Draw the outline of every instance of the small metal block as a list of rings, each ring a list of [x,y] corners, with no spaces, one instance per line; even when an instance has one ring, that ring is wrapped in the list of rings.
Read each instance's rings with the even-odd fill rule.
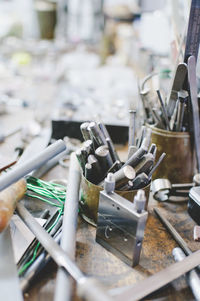
[[[108,194],[104,191],[101,191],[100,194],[97,225],[96,240],[100,244],[130,266],[136,266],[139,262],[143,239],[144,235],[144,231],[148,214],[144,209],[141,213],[138,213],[135,208],[134,204],[114,192]]]

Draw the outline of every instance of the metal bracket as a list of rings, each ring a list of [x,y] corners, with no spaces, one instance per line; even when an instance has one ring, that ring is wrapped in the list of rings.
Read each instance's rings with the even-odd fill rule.
[[[123,261],[129,265],[136,266],[139,262],[143,239],[144,235],[144,231],[147,219],[148,214],[146,210],[141,210],[132,203],[114,192],[109,192],[108,194],[105,190],[100,192],[98,216],[96,237],[96,241]]]

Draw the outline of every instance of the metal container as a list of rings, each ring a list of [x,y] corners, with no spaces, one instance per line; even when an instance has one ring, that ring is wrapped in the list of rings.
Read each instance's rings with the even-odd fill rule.
[[[93,225],[96,226],[97,221],[97,217],[99,200],[99,194],[102,189],[103,191],[103,187],[99,186],[96,185],[90,182],[83,176],[82,175],[81,191],[81,195],[80,206],[81,216],[82,216],[84,220]],[[138,190],[134,190],[130,191],[114,191],[117,193],[121,196],[132,202]],[[149,193],[150,189],[150,184],[144,188],[144,189],[147,200],[148,204]],[[147,208],[147,204],[146,205],[146,210]]]
[[[163,161],[154,173],[153,175],[153,179],[158,178],[165,178],[169,179],[171,183],[186,183],[191,182],[194,174],[195,158],[192,143],[190,138],[190,134],[187,132],[175,132],[159,129],[153,126],[146,125],[152,129],[152,133],[151,142],[156,144],[157,149],[156,161],[162,153],[165,152],[166,156]]]
[[[53,1],[51,2],[44,0],[37,0],[35,3],[35,8],[37,15],[40,33],[40,38],[43,39],[53,39],[54,37],[54,32],[56,24],[56,2],[54,3]]]

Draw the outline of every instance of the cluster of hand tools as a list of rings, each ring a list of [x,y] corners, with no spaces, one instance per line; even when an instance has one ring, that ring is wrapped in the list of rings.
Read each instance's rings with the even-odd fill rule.
[[[155,170],[161,162],[165,155],[165,153],[162,154],[156,164],[154,165],[157,148],[155,144],[150,145],[151,137],[151,129],[147,127],[143,127],[141,137],[137,141],[137,145],[134,145],[134,142],[132,138],[134,135],[134,126],[131,126],[134,119],[134,115],[132,111],[130,111],[129,151],[127,160],[124,164],[120,159],[116,151],[111,138],[104,124],[93,122],[84,122],[80,128],[85,141],[82,148],[76,152],[76,155],[81,167],[84,177],[93,184],[99,185],[103,185],[103,181],[109,172],[114,174],[116,190],[126,190],[124,191],[139,189],[144,187],[150,183],[152,175]]]
[[[190,131],[190,122],[189,118],[190,102],[189,91],[184,85],[185,79],[187,75],[188,71],[188,67],[186,63],[179,63],[176,70],[173,80],[173,83],[170,95],[169,95],[168,99],[164,100],[159,90],[156,91],[158,101],[154,101],[153,107],[150,99],[149,90],[140,88],[140,95],[142,102],[145,115],[145,121],[150,124],[154,124],[158,128],[170,131],[181,132],[185,132]],[[154,77],[154,73],[150,75]],[[146,77],[143,81],[146,82]],[[144,83],[140,86],[143,87]]]

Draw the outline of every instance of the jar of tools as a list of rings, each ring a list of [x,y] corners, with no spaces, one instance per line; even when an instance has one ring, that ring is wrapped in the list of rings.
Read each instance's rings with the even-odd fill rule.
[[[80,205],[81,215],[85,221],[92,225],[96,226],[97,220],[98,209],[99,199],[99,195],[103,188],[102,186],[96,185],[87,180],[83,175],[82,177],[82,184],[81,182],[82,191]],[[133,203],[134,197],[137,193],[138,189],[134,190],[125,191],[121,190],[122,191],[115,190],[116,193]],[[150,188],[150,183],[144,187],[143,189],[145,192],[145,194],[148,203]],[[146,210],[147,208],[147,203],[146,204]]]
[[[80,204],[81,215],[85,220],[91,224],[96,225],[98,211],[99,195],[104,186],[104,179],[112,172],[115,183],[115,192],[132,202],[139,188],[140,189],[144,189],[146,196],[147,201],[148,199],[152,174],[162,160],[165,155],[163,153],[155,164],[156,145],[154,144],[150,146],[151,134],[151,129],[147,129],[144,127],[140,138],[137,145],[133,143],[129,144],[129,149],[126,162],[125,163],[120,160],[114,146],[106,127],[102,123],[90,122],[86,122],[81,125],[81,131],[85,141],[82,148],[75,152],[82,170],[82,192]]]
[[[166,178],[172,183],[187,183],[192,182],[192,180],[194,173],[195,159],[192,145],[189,132],[178,132],[170,131],[158,128],[152,125],[148,125],[152,130],[151,142],[157,144],[157,157],[164,151],[166,153],[166,157],[162,164],[158,168],[153,175],[153,179],[158,178]]]

